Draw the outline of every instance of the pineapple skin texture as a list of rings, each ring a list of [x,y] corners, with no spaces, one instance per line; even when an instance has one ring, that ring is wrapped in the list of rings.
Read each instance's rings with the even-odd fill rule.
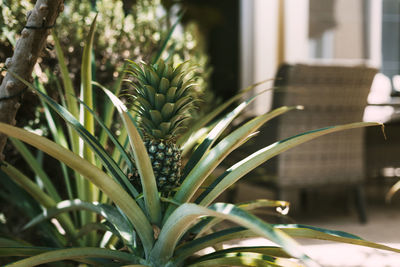
[[[183,130],[185,121],[190,120],[190,112],[194,106],[194,99],[192,91],[195,85],[190,77],[188,78],[187,64],[183,63],[176,68],[168,65],[161,60],[153,65],[143,64],[139,65],[130,61],[128,72],[134,78],[130,82],[135,92],[133,96],[133,105],[134,109],[137,113],[139,127],[143,135],[143,140],[151,161],[158,189],[164,196],[170,196],[174,189],[179,186],[179,182],[181,178],[181,150],[176,144],[176,140],[182,130]],[[140,190],[140,178],[137,170],[133,170],[133,174],[131,177],[131,183]]]

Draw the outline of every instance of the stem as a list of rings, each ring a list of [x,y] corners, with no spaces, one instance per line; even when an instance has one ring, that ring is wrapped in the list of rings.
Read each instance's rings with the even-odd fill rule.
[[[38,0],[32,10],[28,12],[26,25],[32,28],[24,28],[21,33],[21,37],[16,43],[13,56],[7,59],[5,64],[7,68],[18,74],[26,80],[30,80],[34,65],[35,65],[39,56],[45,45],[51,26],[55,24],[56,19],[64,7],[62,0],[54,0],[50,1],[44,0]],[[4,122],[15,126],[15,117],[20,105],[20,97],[13,97],[22,94],[25,86],[9,73],[7,73],[0,86],[0,122]],[[5,134],[0,134],[0,160],[4,159],[3,151],[7,138]],[[41,28],[42,25],[46,27]]]

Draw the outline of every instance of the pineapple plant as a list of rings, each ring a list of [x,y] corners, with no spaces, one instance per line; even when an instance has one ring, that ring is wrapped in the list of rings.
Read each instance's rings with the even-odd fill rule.
[[[235,205],[227,203],[213,203],[220,194],[245,175],[274,156],[300,144],[323,135],[347,129],[377,125],[379,123],[357,123],[328,127],[311,131],[274,143],[255,152],[227,169],[224,173],[209,180],[210,175],[231,152],[249,139],[265,122],[296,107],[282,107],[252,119],[219,140],[224,129],[240,114],[253,98],[244,101],[220,119],[215,119],[234,102],[244,95],[245,91],[218,107],[189,128],[190,138],[184,141],[183,148],[194,135],[197,145],[190,155],[180,178],[180,148],[175,141],[182,129],[195,100],[191,93],[193,86],[185,64],[174,68],[161,61],[153,65],[131,63],[129,70],[133,75],[132,83],[136,91],[133,103],[137,110],[138,118],[136,125],[125,104],[111,91],[95,82],[111,100],[105,110],[118,111],[125,133],[116,138],[110,129],[113,120],[103,121],[89,105],[87,98],[80,102],[88,112],[89,121],[95,119],[115,146],[113,154],[106,150],[107,140],[89,131],[91,126],[75,119],[82,117],[74,102],[62,101],[61,105],[48,96],[44,87],[39,83],[32,84],[10,71],[13,76],[36,93],[41,99],[53,132],[54,141],[25,130],[0,122],[0,132],[9,136],[35,174],[36,178],[32,179],[5,161],[0,161],[0,197],[30,214],[30,220],[20,231],[39,226],[44,238],[33,240],[32,245],[12,236],[0,234],[0,263],[14,261],[10,266],[35,266],[51,263],[58,266],[71,266],[71,262],[93,266],[149,266],[153,267],[238,266],[304,266],[319,266],[308,257],[292,237],[302,237],[336,241],[382,249],[399,253],[400,250],[364,240],[346,233],[296,224],[270,224],[252,214],[256,208],[288,208],[288,203],[282,201],[260,200]],[[59,161],[68,191],[68,199],[57,191],[59,179],[51,179],[42,168],[41,157],[36,158],[22,142],[29,144]],[[277,245],[245,246],[227,248],[222,245],[238,239],[257,236],[267,238]],[[138,192],[128,179],[125,170],[130,169],[132,161],[128,151],[132,151],[143,192]],[[158,160],[166,166],[177,166],[175,171],[162,176],[163,165],[160,174],[154,175],[155,164]],[[82,74],[86,81],[92,81],[89,56],[82,58]],[[94,161],[89,153],[80,153],[80,141],[84,141],[99,161]],[[67,123],[71,131],[64,131],[64,124],[56,124],[56,113]],[[68,147],[66,136],[78,135],[77,143]],[[92,34],[85,49],[85,55],[91,55]],[[239,226],[219,228],[226,219]],[[171,198],[169,190],[178,185],[179,181],[183,182]],[[211,247],[216,251],[202,255],[198,252]],[[205,191],[203,185],[209,181],[213,183]],[[160,198],[158,188],[169,198]],[[84,90],[91,91],[92,86],[85,86]],[[49,220],[59,223],[42,223]],[[203,138],[204,130],[207,137]]]
[[[135,92],[133,95],[133,107],[137,114],[137,121],[142,133],[142,137],[151,161],[158,188],[158,190],[167,196],[179,185],[179,181],[181,177],[181,150],[176,143],[178,137],[184,127],[184,122],[190,118],[190,112],[194,106],[193,87],[194,89],[193,75],[192,78],[185,62],[175,68],[160,59],[156,64],[147,64],[143,63],[139,65],[130,60],[127,71],[132,75],[132,79],[127,80],[132,86]],[[138,187],[140,179],[137,169],[135,168],[131,177],[131,182]]]

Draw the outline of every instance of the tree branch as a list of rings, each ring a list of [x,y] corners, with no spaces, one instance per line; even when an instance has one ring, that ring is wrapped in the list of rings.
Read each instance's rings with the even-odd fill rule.
[[[26,25],[22,31],[20,39],[18,40],[14,49],[14,53],[12,57],[7,59],[5,64],[6,68],[16,73],[26,80],[31,80],[33,68],[39,56],[45,45],[50,29],[55,23],[57,17],[64,7],[63,0],[37,0],[33,9],[28,12]],[[0,121],[15,125],[15,117],[20,105],[20,96],[26,87],[9,73],[7,73],[0,86]],[[7,136],[0,134],[0,161],[4,159],[3,150],[6,142]]]

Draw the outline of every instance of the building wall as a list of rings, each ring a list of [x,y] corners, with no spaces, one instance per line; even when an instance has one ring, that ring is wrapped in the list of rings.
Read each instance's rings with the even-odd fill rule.
[[[364,10],[363,4],[364,0],[336,0],[335,14],[336,26],[334,30],[335,37],[334,40],[334,58],[351,59],[358,59],[363,58],[365,54],[364,51],[365,47],[364,42],[364,18],[363,14]]]

